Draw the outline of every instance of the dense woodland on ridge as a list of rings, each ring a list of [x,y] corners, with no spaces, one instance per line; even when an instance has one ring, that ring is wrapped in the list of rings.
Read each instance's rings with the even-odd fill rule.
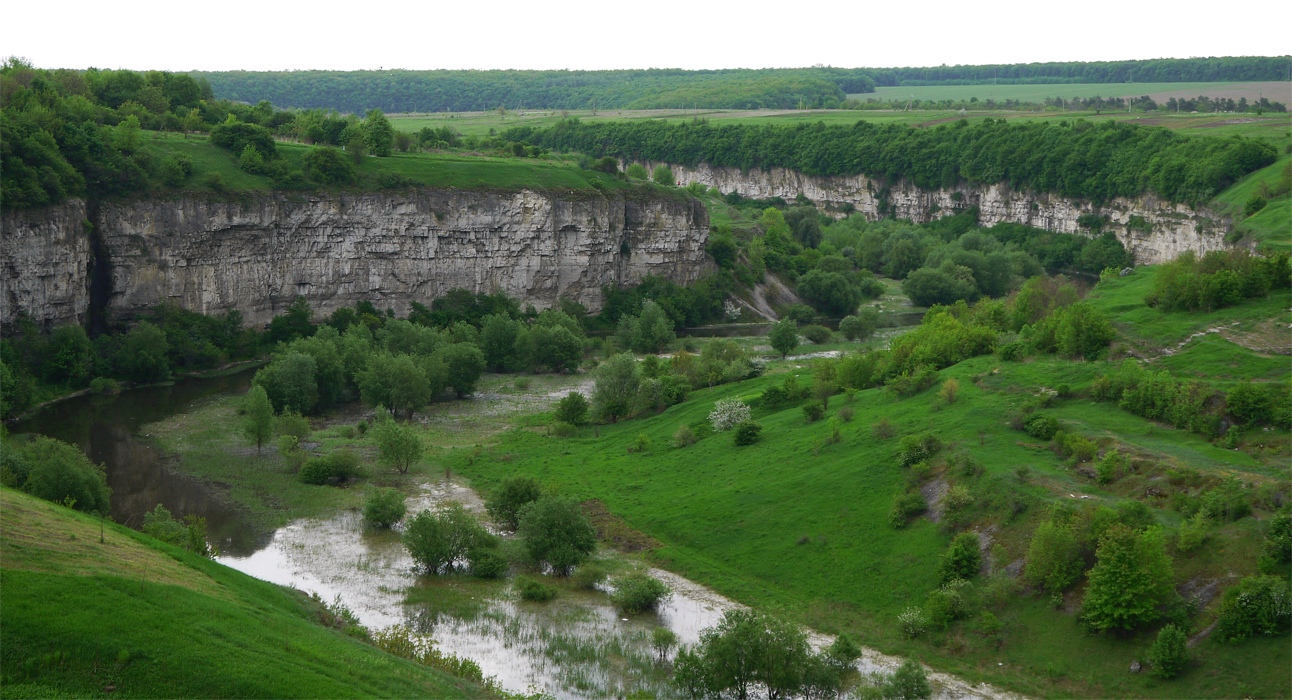
[[[254,103],[265,99],[280,107],[336,109],[357,114],[375,108],[391,112],[483,111],[503,106],[509,109],[645,109],[668,108],[782,109],[798,107],[827,108],[839,106],[847,95],[874,92],[875,86],[954,84],[1180,82],[1209,81],[1276,81],[1292,79],[1288,57],[1222,57],[1104,62],[1080,62],[910,68],[841,68],[827,67],[750,70],[695,70],[661,69],[606,71],[418,71],[398,69],[374,71],[196,72],[192,75],[208,80],[222,98]]]

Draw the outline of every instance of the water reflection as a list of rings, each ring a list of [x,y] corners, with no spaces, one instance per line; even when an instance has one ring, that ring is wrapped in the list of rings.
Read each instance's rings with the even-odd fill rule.
[[[104,464],[111,492],[112,520],[138,528],[144,513],[162,503],[177,519],[192,514],[207,519],[209,538],[230,553],[249,553],[265,545],[273,534],[257,530],[244,523],[239,512],[223,501],[208,485],[167,469],[165,457],[145,441],[135,437],[140,427],[169,417],[192,406],[195,402],[217,396],[246,393],[255,369],[251,368],[241,372],[207,379],[186,379],[167,385],[130,390],[114,396],[88,394],[56,403],[11,426],[12,434],[34,433],[49,436],[80,447],[91,461]]]

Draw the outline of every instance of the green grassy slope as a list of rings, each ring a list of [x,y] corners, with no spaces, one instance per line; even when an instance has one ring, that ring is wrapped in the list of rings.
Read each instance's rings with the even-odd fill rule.
[[[485,489],[516,472],[531,475],[572,497],[601,499],[611,511],[665,544],[653,554],[660,563],[750,605],[781,606],[797,618],[826,631],[849,631],[885,651],[914,655],[941,669],[1043,697],[1228,697],[1238,694],[1286,698],[1291,680],[1286,640],[1255,640],[1234,647],[1204,640],[1194,650],[1199,666],[1170,684],[1126,672],[1132,659],[1143,659],[1156,630],[1127,637],[1091,635],[1082,632],[1074,616],[1084,591],[1080,584],[1056,611],[1046,596],[1023,595],[995,611],[1007,629],[999,643],[978,633],[973,621],[923,639],[907,640],[897,630],[896,617],[936,586],[936,562],[954,534],[922,516],[905,529],[895,530],[886,521],[894,495],[905,487],[910,474],[896,465],[897,437],[930,431],[948,445],[931,476],[966,487],[973,500],[971,523],[979,529],[991,528],[1006,564],[1024,557],[1031,532],[1055,502],[1115,504],[1144,497],[1148,487],[1165,494],[1235,474],[1255,484],[1286,484],[1287,443],[1235,451],[1082,396],[1092,380],[1115,364],[1045,358],[1008,364],[990,356],[966,361],[941,373],[960,382],[960,398],[946,406],[933,390],[899,401],[880,390],[858,392],[839,444],[829,444],[829,421],[808,424],[798,408],[754,415],[765,427],[760,443],[738,449],[724,433],[682,449],[669,446],[677,426],[703,421],[717,399],[729,396],[753,399],[784,374],[694,392],[688,401],[649,418],[586,429],[569,439],[550,438],[526,429],[507,434],[482,458],[448,457],[446,463]],[[1008,416],[1041,387],[1068,383],[1076,394],[1048,409],[1069,429],[1132,455],[1136,469],[1110,485],[1100,485],[1063,463],[1046,444],[1008,426]],[[1175,558],[1175,581],[1254,574],[1261,545],[1261,522],[1249,518],[1216,527],[1210,543],[1191,556]],[[1182,367],[1218,373],[1210,379],[1222,385],[1235,376],[1287,379],[1286,357],[1251,367],[1230,367],[1233,354],[1203,365],[1194,360],[1216,349],[1202,342],[1181,354]],[[1143,332],[1160,342],[1184,335],[1199,322],[1179,316]],[[1286,291],[1277,298],[1228,311],[1236,318],[1259,318],[1287,307]],[[1156,520],[1171,529],[1181,521],[1164,498],[1147,500]],[[1101,301],[1138,294],[1141,281],[1129,277]],[[871,429],[884,418],[892,422],[898,436],[882,440]],[[1215,620],[1215,601],[1194,620],[1194,634]],[[810,382],[811,370],[774,362],[773,370],[794,371]],[[1136,327],[1131,310],[1115,312],[1121,327]],[[646,454],[628,451],[640,434],[650,441]],[[966,457],[982,465],[972,476],[960,466]],[[826,417],[837,416],[845,400],[835,396]]]
[[[4,697],[162,697],[280,698],[295,697],[469,697],[482,695],[480,688],[387,654],[317,623],[318,606],[300,593],[269,584],[109,522],[101,545],[99,521],[6,488],[0,491],[3,562],[0,566],[0,584],[3,588],[0,693]]]

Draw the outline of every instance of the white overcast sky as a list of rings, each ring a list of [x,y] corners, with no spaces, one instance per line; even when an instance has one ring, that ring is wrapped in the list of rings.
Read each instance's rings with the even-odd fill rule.
[[[57,3],[8,2],[0,15],[5,25],[0,54],[28,57],[37,67],[158,69],[176,71],[331,69],[558,69],[792,67],[825,64],[842,67],[877,67],[1136,59],[1201,56],[1280,55],[1292,52],[1292,1],[1256,0],[1230,5],[1201,0],[1193,3],[1134,0],[978,0],[878,3],[865,1],[751,2],[667,0],[577,2],[451,1],[323,2],[136,0],[124,2],[66,0]]]

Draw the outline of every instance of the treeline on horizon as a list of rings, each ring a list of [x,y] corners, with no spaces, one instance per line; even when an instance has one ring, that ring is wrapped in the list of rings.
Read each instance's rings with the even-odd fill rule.
[[[864,69],[811,68],[807,69],[743,69],[694,71],[675,69],[597,71],[535,70],[421,70],[253,72],[213,72],[192,74],[210,81],[220,98],[256,103],[265,99],[279,107],[332,109],[355,114],[377,107],[388,112],[454,112],[537,109],[660,109],[664,108],[739,109],[784,109],[798,107],[835,108],[851,93],[873,93],[875,84]]]
[[[463,112],[508,109],[666,109],[670,108],[743,109],[830,108],[844,106],[846,95],[873,93],[877,87],[929,85],[1292,81],[1292,57],[1253,56],[1111,61],[884,68],[840,68],[825,66],[806,68],[704,70],[663,69],[627,70],[385,70],[371,71],[195,72],[190,75],[209,81],[220,98],[255,103],[265,99],[280,107],[335,109],[360,114],[372,108],[393,112]]]
[[[1017,124],[989,118],[971,126],[966,120],[930,129],[860,121],[853,125],[802,124],[789,127],[726,124],[714,126],[702,120],[679,124],[650,120],[584,123],[572,118],[547,129],[516,127],[501,133],[504,138],[558,151],[578,151],[594,157],[612,156],[629,161],[659,161],[692,167],[701,163],[744,169],[782,167],[813,175],[836,176],[864,175],[885,182],[906,180],[923,189],[951,188],[963,183],[1009,183],[1013,187],[1102,202],[1152,192],[1174,202],[1204,203],[1249,172],[1273,163],[1278,154],[1274,145],[1246,138],[1186,137],[1164,129],[1108,121],[1096,124],[1085,121]]]

